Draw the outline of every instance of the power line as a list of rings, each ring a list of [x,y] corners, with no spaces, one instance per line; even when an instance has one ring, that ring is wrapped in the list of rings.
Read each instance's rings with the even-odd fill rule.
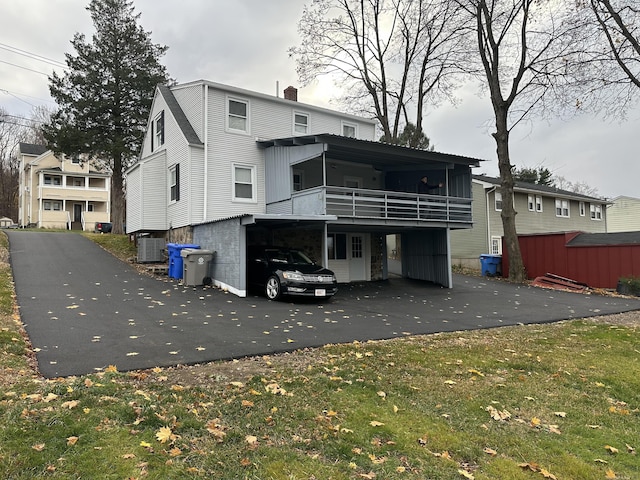
[[[1,92],[12,95],[19,95],[17,96],[32,98],[38,100],[45,101],[49,103],[57,103],[51,99],[47,99],[26,94],[18,92],[8,90],[1,87],[0,88],[0,92]]]
[[[9,62],[1,60],[0,59],[0,63],[2,63],[6,64],[36,73],[43,75],[48,77],[49,75],[50,74],[46,73],[26,67]]]
[[[63,63],[34,53],[11,46],[6,44],[0,43],[0,48],[21,55],[43,62],[48,63],[55,66],[67,69],[68,67]]]

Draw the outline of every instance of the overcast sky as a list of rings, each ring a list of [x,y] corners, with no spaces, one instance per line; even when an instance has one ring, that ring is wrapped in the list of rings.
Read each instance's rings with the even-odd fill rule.
[[[152,40],[170,48],[162,60],[172,77],[180,83],[203,79],[274,95],[279,81],[280,92],[289,85],[299,86],[293,60],[288,57],[287,49],[299,43],[297,28],[305,0],[134,0],[136,12],[141,13],[140,24],[152,34]],[[596,118],[584,116],[566,122],[541,120],[513,132],[511,138],[511,160],[518,167],[544,167],[572,182],[584,182],[598,190],[598,194],[610,198],[622,195],[640,197],[640,108],[636,108],[625,122],[609,122]],[[64,52],[75,53],[69,43],[76,32],[85,33],[89,39],[93,31],[91,19],[87,10],[88,0],[0,0],[0,106],[13,116],[29,117],[34,105],[56,106],[48,93],[47,75],[56,67],[10,50],[17,49],[58,62],[64,62]],[[424,128],[438,152],[462,155],[487,160],[473,172],[498,176],[495,144],[491,135],[491,110],[488,98],[476,97],[474,88],[469,88],[458,108],[445,105],[427,115]],[[299,90],[298,101],[333,108],[331,83],[325,80]]]

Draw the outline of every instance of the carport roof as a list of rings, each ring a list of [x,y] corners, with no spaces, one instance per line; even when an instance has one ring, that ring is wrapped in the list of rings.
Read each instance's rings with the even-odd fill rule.
[[[331,134],[320,134],[316,135],[307,135],[267,140],[258,140],[257,143],[262,149],[277,146],[289,147],[316,144],[323,144],[325,152],[329,154],[332,159],[368,164],[380,169],[388,168],[390,164],[404,166],[424,167],[430,165],[455,164],[471,166],[479,166],[480,159],[431,151],[379,142],[358,139]]]

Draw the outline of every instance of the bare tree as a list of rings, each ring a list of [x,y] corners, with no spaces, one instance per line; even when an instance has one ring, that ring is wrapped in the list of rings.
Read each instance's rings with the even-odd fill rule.
[[[17,154],[17,148],[19,143],[28,140],[28,129],[22,121],[20,117],[7,114],[5,110],[0,107],[0,216],[6,216],[17,220],[18,209],[19,160]]]
[[[584,63],[586,67],[581,72],[581,83],[590,85],[589,98],[599,100],[594,104],[588,105],[595,110],[603,110],[606,115],[614,117],[624,117],[629,108],[637,102],[640,97],[640,0],[583,0],[578,2],[578,9],[591,16],[590,28],[591,35],[589,48],[585,52]]]
[[[572,182],[567,179],[563,176],[554,176],[552,179],[552,185],[557,188],[579,194],[594,197],[599,197],[598,189],[589,185],[589,184],[584,181],[580,181]]]
[[[413,123],[418,131],[422,131],[423,114],[427,104],[435,105],[442,98],[453,99],[455,77],[462,65],[458,57],[465,52],[465,17],[460,14],[460,6],[448,0],[314,0],[306,7],[298,26],[302,44],[288,51],[297,60],[297,69],[301,82],[307,86],[320,75],[333,75],[344,94],[343,100],[354,112],[371,115],[379,121],[384,141],[395,144],[404,124]]]
[[[581,36],[584,31],[575,10],[569,5],[550,0],[457,0],[474,19],[476,26],[476,50],[482,66],[482,73],[479,77],[489,94],[495,118],[495,131],[492,135],[495,140],[500,175],[503,206],[501,214],[506,248],[509,258],[509,279],[522,283],[526,277],[517,236],[513,195],[514,180],[509,147],[510,132],[519,124],[537,114],[549,114],[568,107],[570,96],[565,94],[572,85],[572,60],[581,50]]]

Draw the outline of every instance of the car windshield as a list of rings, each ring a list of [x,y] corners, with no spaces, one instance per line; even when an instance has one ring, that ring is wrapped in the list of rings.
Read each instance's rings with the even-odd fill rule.
[[[294,250],[269,250],[265,252],[267,257],[271,262],[279,263],[300,264],[302,265],[313,264],[313,261],[307,257],[304,253]]]

